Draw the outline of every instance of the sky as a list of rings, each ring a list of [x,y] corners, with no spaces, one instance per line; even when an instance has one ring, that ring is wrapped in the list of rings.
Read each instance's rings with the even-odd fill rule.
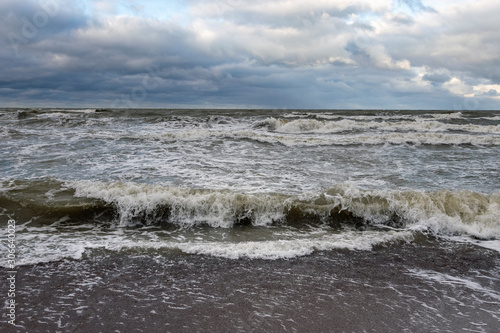
[[[461,1],[379,0],[278,0],[274,1],[214,0],[159,1],[113,0],[1,0],[0,8],[0,107],[199,108],[349,109],[437,109],[462,110],[500,109],[500,2],[488,0]]]

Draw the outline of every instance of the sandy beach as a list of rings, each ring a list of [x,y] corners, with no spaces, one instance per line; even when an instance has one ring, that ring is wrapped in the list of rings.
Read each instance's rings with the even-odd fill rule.
[[[473,331],[494,332],[498,329],[500,311],[498,306],[500,299],[500,258],[499,253],[470,245],[451,243],[446,246],[428,241],[418,245],[410,244],[379,248],[372,251],[348,251],[320,252],[313,255],[289,260],[234,260],[169,252],[155,254],[134,252],[127,253],[95,252],[80,261],[66,260],[18,268],[18,331],[41,332],[303,332],[454,332],[465,329]],[[2,332],[15,332],[10,325],[2,324]]]

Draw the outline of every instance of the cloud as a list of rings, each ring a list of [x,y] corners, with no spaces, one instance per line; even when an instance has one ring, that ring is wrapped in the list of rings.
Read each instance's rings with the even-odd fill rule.
[[[441,84],[450,81],[451,77],[447,74],[441,73],[434,73],[430,74],[425,74],[423,77],[424,80],[429,81],[433,83],[436,83]]]
[[[486,96],[491,97],[496,99],[500,98],[500,92],[499,94],[500,89],[500,85],[496,84],[492,85],[493,84],[478,84],[473,87],[475,95],[480,96]]]
[[[405,70],[410,70],[411,66],[409,61],[405,59],[403,60],[395,61],[391,58],[383,45],[376,45],[374,46],[370,46],[366,48],[366,52],[372,60],[377,67],[398,70],[398,69]]]
[[[444,0],[433,2],[433,11],[420,1],[379,1],[323,1],[287,0],[250,2],[237,0],[171,2],[167,10],[155,2],[141,3],[129,0],[75,2],[64,0],[47,0],[44,4],[52,4],[52,11],[43,9],[38,1],[22,1],[4,0],[0,5],[0,62],[0,104],[7,105],[21,99],[29,104],[46,103],[105,106],[120,104],[125,107],[206,106],[298,107],[327,108],[449,108],[464,104],[463,100],[474,98],[478,107],[491,108],[499,103],[496,93],[500,78],[500,38],[497,33],[500,27],[494,14],[500,9],[500,5],[490,1],[465,1],[456,5]],[[184,14],[175,16],[173,10]],[[402,11],[402,6],[413,10]]]
[[[98,13],[113,14],[117,13],[117,1],[115,0],[93,0],[93,10]]]
[[[221,0],[219,1],[196,1],[191,11],[195,17],[203,18],[206,17],[222,17],[227,20],[238,22],[242,24],[265,24],[273,26],[278,25],[305,24],[319,16],[325,13],[330,16],[339,17],[345,17],[351,14],[362,13],[373,13],[382,12],[390,8],[390,1],[381,0],[371,1],[349,0],[339,0],[335,1],[323,0],[314,1],[314,2],[302,0],[277,0],[273,1],[259,0],[254,1],[234,0]]]
[[[444,83],[443,86],[444,88],[449,90],[452,93],[459,96],[472,97],[473,95],[473,88],[469,85],[468,85],[463,81],[458,78],[454,77],[448,82]]]
[[[484,93],[484,95],[494,97],[500,97],[500,95],[497,90],[493,89],[492,89],[488,90],[488,91]]]

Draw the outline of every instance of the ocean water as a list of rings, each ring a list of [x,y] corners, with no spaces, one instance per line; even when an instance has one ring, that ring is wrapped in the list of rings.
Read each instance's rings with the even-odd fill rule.
[[[432,243],[435,248],[446,251],[460,244],[490,254],[500,252],[500,111],[265,110],[153,110],[0,109],[0,223],[6,227],[8,218],[16,221],[17,268],[70,262],[77,267],[92,259],[113,256],[155,258],[190,258],[194,260],[219,260],[230,265],[240,261],[252,266],[253,261],[269,265],[287,260],[307,262],[337,253],[369,256],[380,248],[395,250]],[[492,268],[489,287],[479,280],[410,266],[405,274],[437,285],[466,286],[485,295],[484,305],[500,300],[499,280],[494,278],[498,268]],[[473,326],[491,329],[491,322],[498,322],[499,313],[493,311],[486,324]],[[7,252],[6,242],[2,242],[0,251]]]

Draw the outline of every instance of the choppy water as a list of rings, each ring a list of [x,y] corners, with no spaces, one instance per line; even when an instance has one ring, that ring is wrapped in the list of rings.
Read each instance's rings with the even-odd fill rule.
[[[106,332],[111,331],[170,331],[175,332],[212,331],[244,332],[265,331],[360,331],[415,332],[448,331],[496,332],[500,321],[499,307],[500,197],[500,111],[455,112],[451,111],[287,110],[138,110],[0,109],[0,226],[7,231],[7,220],[15,219],[17,330],[22,331]],[[7,254],[7,232],[1,234],[0,251]],[[0,292],[7,296],[6,284],[0,284]],[[12,325],[0,322],[0,328],[13,329]],[[7,259],[0,263],[8,271]]]
[[[144,110],[2,109],[0,113],[0,203],[3,219],[13,218],[17,221],[18,265],[80,257],[92,249],[103,248],[113,251],[127,251],[135,249],[163,249],[231,258],[288,258],[337,249],[370,249],[375,245],[411,242],[421,234],[460,241],[472,241],[488,247],[500,249],[500,111],[457,112],[453,111],[281,110]]]

